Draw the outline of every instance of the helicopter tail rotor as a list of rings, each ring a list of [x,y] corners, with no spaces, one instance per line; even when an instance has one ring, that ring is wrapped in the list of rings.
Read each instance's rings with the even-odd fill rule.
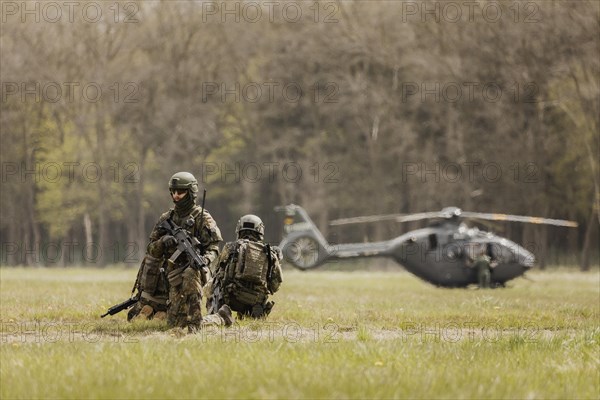
[[[326,262],[331,256],[330,247],[326,240],[303,208],[292,203],[291,205],[276,207],[275,211],[285,212],[284,227],[284,237],[279,246],[283,253],[284,259],[297,268],[304,270],[311,269],[319,266]]]

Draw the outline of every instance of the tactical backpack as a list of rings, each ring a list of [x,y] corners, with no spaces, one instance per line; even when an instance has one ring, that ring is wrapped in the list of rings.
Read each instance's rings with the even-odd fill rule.
[[[246,309],[258,304],[261,305],[265,303],[269,292],[267,283],[271,276],[273,267],[273,254],[270,245],[245,239],[241,239],[236,241],[226,266],[223,282],[224,295],[226,303],[235,311],[242,312]]]

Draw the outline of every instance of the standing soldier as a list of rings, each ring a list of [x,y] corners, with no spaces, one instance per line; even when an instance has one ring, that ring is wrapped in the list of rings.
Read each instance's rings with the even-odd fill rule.
[[[486,244],[481,243],[471,244],[467,253],[467,264],[477,272],[478,282],[479,288],[490,288],[491,284],[491,258],[487,254]]]
[[[268,301],[268,294],[274,294],[279,288],[282,281],[282,273],[280,263],[281,253],[278,247],[263,243],[264,233],[264,225],[261,219],[255,215],[248,214],[240,218],[236,227],[237,241],[226,244],[216,266],[214,278],[207,301],[208,312],[215,312],[221,305],[226,304],[241,317],[248,316],[255,318],[260,318],[270,314],[274,301]]]
[[[482,245],[479,254],[476,258],[474,262],[474,267],[477,271],[478,275],[478,283],[480,288],[491,288],[491,259],[486,253],[485,245]]]
[[[188,328],[188,332],[194,332],[200,328],[202,320],[201,309],[201,288],[206,282],[201,281],[202,274],[198,269],[194,268],[187,254],[183,253],[172,262],[168,261],[176,250],[177,239],[160,226],[166,221],[185,229],[191,237],[196,238],[198,242],[196,250],[203,264],[208,267],[219,255],[218,244],[222,239],[219,228],[208,212],[196,204],[198,189],[197,180],[190,172],[178,172],[169,179],[169,189],[175,207],[161,215],[151,234],[141,276],[139,280],[141,294],[139,306],[136,307],[146,319],[166,307],[167,324],[172,327]],[[226,308],[217,311],[226,326],[231,324],[231,312]],[[168,296],[166,294],[166,281],[168,281]],[[205,323],[217,316],[210,316]],[[168,308],[165,300],[168,297]]]

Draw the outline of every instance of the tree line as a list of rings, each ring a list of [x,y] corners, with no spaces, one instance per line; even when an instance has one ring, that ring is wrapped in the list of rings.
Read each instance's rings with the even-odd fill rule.
[[[533,247],[541,264],[578,263],[584,270],[597,261],[600,191],[599,5],[593,1],[497,1],[451,2],[419,1],[386,2],[320,0],[311,2],[196,2],[192,1],[43,3],[2,2],[1,137],[2,178],[1,205],[2,264],[49,265],[139,263],[150,231],[158,216],[171,205],[167,185],[170,175],[181,170],[192,172],[207,189],[207,208],[216,219],[226,240],[233,240],[236,221],[244,213],[254,212],[265,220],[268,240],[276,242],[281,238],[281,217],[272,210],[277,204],[302,204],[332,242],[380,240],[417,227],[418,223],[401,226],[385,223],[334,230],[327,225],[332,219],[359,215],[435,211],[451,204],[470,211],[495,212],[575,220],[580,227],[573,229],[514,224],[495,225],[489,228]]]

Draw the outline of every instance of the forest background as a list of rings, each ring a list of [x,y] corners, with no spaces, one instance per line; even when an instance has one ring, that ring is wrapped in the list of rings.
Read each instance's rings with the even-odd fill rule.
[[[578,229],[504,223],[487,227],[533,249],[541,264],[576,264],[585,269],[598,261],[600,185],[600,13],[597,1],[291,1],[149,1],[1,2],[0,46],[1,210],[1,265],[100,265],[141,262],[150,230],[160,214],[171,206],[167,185],[170,175],[181,170],[192,172],[208,191],[206,206],[221,227],[225,240],[233,240],[236,221],[243,213],[255,213],[265,220],[269,242],[281,240],[281,217],[272,210],[277,205],[293,203],[303,205],[332,243],[386,239],[422,225],[383,223],[339,229],[327,226],[331,219],[361,215],[433,211],[452,205],[468,210],[577,220]]]

